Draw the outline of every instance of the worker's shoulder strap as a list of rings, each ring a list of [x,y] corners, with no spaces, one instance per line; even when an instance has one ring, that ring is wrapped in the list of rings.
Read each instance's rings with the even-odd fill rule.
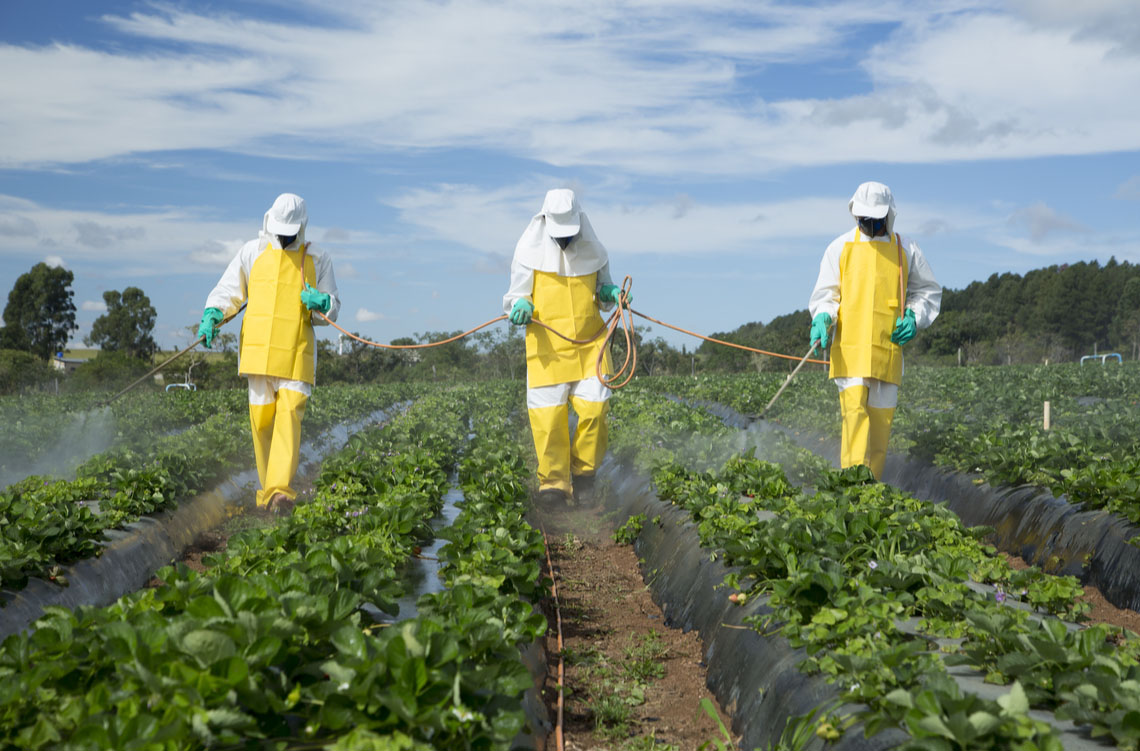
[[[906,272],[906,281],[904,281],[903,263],[903,251],[901,239],[901,233],[896,232],[895,234],[898,253],[899,285],[899,315],[902,316],[905,310],[906,298],[906,291],[909,280],[909,266]]]

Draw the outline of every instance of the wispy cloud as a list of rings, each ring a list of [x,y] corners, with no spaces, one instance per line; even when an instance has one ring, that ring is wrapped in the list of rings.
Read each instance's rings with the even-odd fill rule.
[[[1051,207],[1040,202],[1018,210],[1010,216],[1009,221],[1010,226],[1022,227],[1028,231],[1030,240],[1035,243],[1040,243],[1050,236],[1059,233],[1087,233],[1090,229],[1061,214]]]
[[[913,162],[1101,152],[1140,147],[1140,100],[1119,94],[1140,89],[1140,56],[1121,53],[1137,49],[1130,2],[1100,0],[1089,19],[1055,2],[1017,4],[1018,15],[996,1],[837,3],[815,6],[776,2],[587,2],[561,8],[526,2],[396,0],[379,6],[362,1],[341,3],[326,26],[308,24],[298,45],[298,26],[234,14],[208,15],[159,6],[128,16],[105,16],[105,24],[141,40],[175,43],[172,52],[105,50],[72,45],[0,46],[0,68],[27,72],[0,80],[0,166],[80,162],[139,152],[207,148],[296,154],[470,147],[563,165],[601,165],[638,174],[750,174],[787,167],[875,160]],[[821,61],[846,72],[851,91],[838,96],[763,96],[755,85],[781,75],[780,65]],[[266,117],[282,99],[295,103],[288,118]],[[880,43],[867,49],[870,29]]]
[[[34,263],[40,259],[44,248],[67,249],[52,255],[61,266],[85,262],[97,263],[109,273],[135,274],[145,276],[196,273],[203,271],[220,274],[245,242],[257,236],[257,217],[247,222],[221,222],[214,219],[216,209],[192,207],[106,211],[61,209],[42,205],[25,199],[0,194],[0,223],[35,229],[25,233],[0,233],[0,254]],[[353,252],[356,242],[367,246],[377,240],[371,231],[343,231],[353,242],[345,246],[346,252]],[[328,233],[318,225],[312,225],[316,236]]]
[[[385,320],[388,318],[382,313],[371,311],[363,307],[359,307],[355,313],[354,318],[356,321],[361,323]]]
[[[107,311],[106,303],[102,301],[86,300],[81,303],[80,310],[87,312],[96,312],[103,313]]]
[[[1118,187],[1114,194],[1114,198],[1126,200],[1140,200],[1140,176],[1133,176],[1120,185]]]

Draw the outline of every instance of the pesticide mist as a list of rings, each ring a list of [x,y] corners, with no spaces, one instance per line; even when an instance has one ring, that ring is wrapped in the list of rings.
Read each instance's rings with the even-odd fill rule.
[[[0,489],[32,475],[48,475],[56,477],[68,477],[88,458],[109,448],[116,434],[115,416],[109,406],[83,412],[45,417],[43,423],[27,425],[35,420],[26,416],[18,432],[35,436],[36,445],[19,447],[0,444],[3,450],[0,460]],[[28,460],[20,460],[24,457],[34,457]]]

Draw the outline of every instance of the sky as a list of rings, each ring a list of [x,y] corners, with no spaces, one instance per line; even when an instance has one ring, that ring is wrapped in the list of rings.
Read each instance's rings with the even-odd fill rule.
[[[828,2],[588,0],[564,4],[532,0],[274,0],[155,2],[132,0],[0,0],[0,296],[37,262],[61,265],[74,273],[78,347],[104,309],[103,292],[139,286],[157,308],[156,339],[164,348],[187,346],[211,288],[243,243],[256,237],[265,212],[282,191],[304,196],[310,217],[307,238],[333,258],[345,328],[375,341],[470,328],[500,314],[513,247],[550,188],[572,187],[607,251],[615,281],[631,275],[635,309],[674,324],[710,335],[805,308],[825,246],[853,224],[846,203],[861,181],[884,181],[896,195],[897,230],[920,245],[941,285],[955,290],[992,275],[1080,261],[1140,261],[1140,19],[1134,0],[857,0]],[[699,341],[654,325],[649,334],[692,349]]]

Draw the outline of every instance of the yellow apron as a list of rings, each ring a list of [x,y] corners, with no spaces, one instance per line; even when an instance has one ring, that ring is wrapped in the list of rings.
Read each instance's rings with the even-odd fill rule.
[[[895,384],[900,384],[902,373],[902,352],[900,346],[890,341],[897,317],[901,315],[904,302],[899,296],[906,288],[905,278],[908,272],[900,238],[896,233],[896,242],[862,241],[857,228],[853,240],[845,245],[840,256],[840,299],[834,343],[831,350],[830,378],[847,377],[872,378]]]
[[[255,259],[247,285],[247,303],[241,333],[239,373],[243,375],[265,375],[314,384],[315,338],[310,313],[299,299],[303,287],[301,263],[304,258],[304,279],[314,286],[316,279],[313,259],[301,250],[288,251],[275,248],[272,244]]]
[[[605,323],[599,313],[595,297],[596,273],[575,277],[561,276],[555,273],[535,271],[533,288],[534,320],[541,321],[567,337],[581,340],[589,338],[604,328]],[[586,345],[569,343],[539,325],[527,325],[526,344],[528,386],[534,388],[578,381],[596,375],[597,355],[604,345],[605,335]],[[602,374],[609,375],[613,373],[610,353],[606,350],[602,365]]]

